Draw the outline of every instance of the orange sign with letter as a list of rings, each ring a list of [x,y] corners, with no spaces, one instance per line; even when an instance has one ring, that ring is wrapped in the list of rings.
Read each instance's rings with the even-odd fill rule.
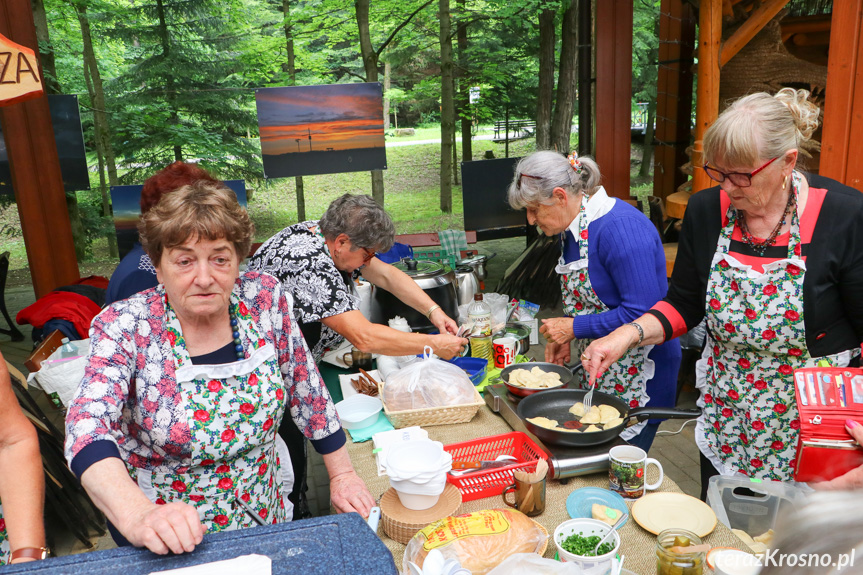
[[[34,51],[24,46],[19,45],[0,34],[0,106],[4,106],[38,97],[44,94],[44,87],[39,73],[38,62]]]

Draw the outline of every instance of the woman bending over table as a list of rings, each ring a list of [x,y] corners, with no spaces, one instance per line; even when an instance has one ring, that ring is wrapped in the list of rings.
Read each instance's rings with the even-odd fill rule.
[[[86,374],[68,411],[66,453],[70,465],[97,506],[106,514],[117,543],[144,546],[156,553],[192,551],[206,533],[291,520],[292,505],[287,497],[294,480],[289,453],[276,432],[286,411],[323,456],[329,475],[332,502],[338,511],[356,511],[366,516],[375,502],[353,470],[344,445],[346,440],[333,406],[277,279],[258,272],[239,273],[240,255],[248,253],[254,227],[232,191],[223,185],[200,181],[167,195],[140,220],[139,229],[142,244],[156,267],[159,285],[109,306],[94,319]]]
[[[846,366],[858,355],[863,333],[863,194],[828,178],[804,173],[797,169],[800,149],[818,126],[819,109],[808,100],[808,91],[785,88],[774,95],[759,92],[740,99],[726,109],[704,135],[704,171],[721,185],[693,194],[686,211],[668,297],[631,325],[624,326],[595,342],[585,351],[587,368],[592,377],[600,375],[633,345],[658,344],[686,332],[707,317],[708,342],[696,370],[702,413],[696,428],[696,441],[701,452],[703,495],[711,475],[742,473],[753,478],[786,481],[792,479],[800,424],[793,386],[793,370],[824,360],[835,366]]]
[[[526,208],[528,223],[538,225],[545,235],[561,234],[562,253],[556,270],[560,276],[565,317],[545,319],[540,330],[548,341],[545,350],[546,361],[562,364],[571,360],[570,342],[574,341],[576,357],[594,340],[639,317],[666,294],[667,284],[664,250],[655,226],[639,210],[608,195],[600,183],[601,175],[597,164],[589,157],[566,156],[550,151],[540,151],[523,158],[516,167],[515,177],[508,191],[509,204],[515,209]],[[675,403],[676,381],[681,358],[679,342],[675,339],[660,345],[637,346],[611,366],[608,374],[599,381],[598,390],[618,397],[632,407],[673,407]],[[638,423],[620,436],[648,452],[660,420]]]

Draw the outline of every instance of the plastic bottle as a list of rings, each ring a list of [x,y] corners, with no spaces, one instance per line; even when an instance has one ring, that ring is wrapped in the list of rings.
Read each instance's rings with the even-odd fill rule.
[[[483,293],[476,293],[474,296],[474,302],[467,309],[469,325],[472,325],[472,335],[470,338],[471,356],[492,361],[491,314],[491,308],[483,299]]]
[[[61,351],[60,355],[62,359],[63,358],[78,357],[79,355],[75,346],[71,344],[69,338],[63,338],[61,341]]]

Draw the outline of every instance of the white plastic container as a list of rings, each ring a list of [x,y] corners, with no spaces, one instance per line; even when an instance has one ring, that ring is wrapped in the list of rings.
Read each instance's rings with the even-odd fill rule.
[[[444,450],[440,442],[426,440],[402,442],[388,448],[385,465],[391,485],[395,490],[400,500],[405,507],[412,510],[423,510],[435,506],[446,485],[446,473],[452,468],[452,455]]]
[[[561,543],[574,534],[579,534],[585,537],[595,535],[602,537],[612,529],[610,525],[594,519],[586,518],[577,518],[565,521],[556,528],[553,536],[553,540],[557,548],[561,560],[578,564],[582,571],[583,575],[605,575],[611,570],[614,558],[619,549],[621,540],[617,531],[612,535],[608,542],[613,545],[613,549],[608,553],[594,557],[588,557],[575,555],[564,550]]]
[[[356,430],[365,428],[375,423],[382,408],[382,403],[380,399],[361,394],[357,394],[337,403],[335,407],[344,428],[350,430]]]
[[[794,508],[802,501],[807,490],[794,484],[774,481],[753,481],[746,477],[724,476],[715,476],[710,478],[707,493],[707,501],[721,523],[730,528],[743,530],[753,538],[762,534],[775,527],[778,516],[787,507]]]
[[[761,570],[760,560],[755,556],[740,550],[732,549],[721,549],[712,555],[715,575],[757,575]]]

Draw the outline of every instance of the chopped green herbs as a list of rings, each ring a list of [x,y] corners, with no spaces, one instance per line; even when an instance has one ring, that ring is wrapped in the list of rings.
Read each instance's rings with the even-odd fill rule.
[[[602,537],[596,535],[585,537],[579,534],[573,534],[564,540],[561,545],[564,550],[575,555],[590,557],[594,556],[607,554],[614,549],[612,542],[607,542],[600,546],[596,555],[593,551],[596,546]]]

